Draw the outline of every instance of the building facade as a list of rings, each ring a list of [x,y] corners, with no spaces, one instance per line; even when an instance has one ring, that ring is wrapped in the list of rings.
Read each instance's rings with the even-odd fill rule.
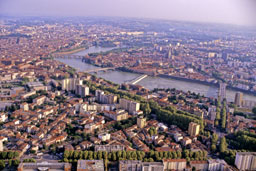
[[[124,99],[120,99],[119,103],[120,107],[121,108],[128,111],[131,115],[132,114],[135,112],[139,111],[140,107],[140,103],[135,102],[130,100]]]
[[[241,107],[243,102],[243,93],[239,92],[237,93],[236,93],[235,97],[235,101],[234,101],[236,106]]]
[[[200,129],[200,125],[196,123],[192,122],[190,122],[188,132],[190,136],[195,136],[199,135]]]
[[[137,126],[140,128],[144,128],[146,125],[146,118],[140,117],[138,117],[137,120]]]
[[[256,170],[256,152],[237,152],[236,155],[235,163],[236,167],[240,170]]]

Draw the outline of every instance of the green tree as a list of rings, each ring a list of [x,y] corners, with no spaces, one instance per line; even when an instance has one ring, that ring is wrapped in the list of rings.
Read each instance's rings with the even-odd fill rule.
[[[122,158],[125,160],[127,156],[126,153],[126,151],[122,151]]]
[[[67,160],[70,156],[70,152],[68,151],[64,151],[64,158],[67,158]]]
[[[208,154],[208,152],[204,150],[203,151],[203,157],[206,158]]]
[[[93,154],[93,159],[96,160],[97,160],[98,154],[97,150],[96,152],[95,150]]]
[[[154,157],[155,153],[152,149],[149,154],[150,157]]]
[[[14,154],[14,158],[20,157],[18,156],[20,155],[19,152],[15,151]]]
[[[256,106],[255,107],[254,106],[252,110],[253,114],[256,114]]]
[[[14,153],[11,151],[9,151],[8,154],[8,159],[13,159],[14,157]]]
[[[102,151],[99,151],[98,154],[98,159],[101,160],[102,160],[103,156],[103,155]]]
[[[223,153],[227,150],[227,146],[226,139],[225,137],[222,137],[220,143],[220,152]]]
[[[19,165],[20,161],[20,160],[15,159],[17,160],[12,160],[12,166],[18,167],[17,166]]]
[[[80,160],[83,159],[83,151],[80,151],[79,154],[79,158]]]
[[[213,133],[212,138],[212,143],[215,144],[217,143],[218,139],[218,135],[215,133]]]
[[[93,153],[94,152],[90,151],[89,150],[88,155],[89,160],[93,160]]]
[[[177,158],[180,158],[178,159],[182,158],[182,155],[181,151],[177,151]]]
[[[108,160],[112,160],[112,153],[108,153]]]
[[[8,162],[8,166],[11,167],[12,167],[12,160],[9,160]]]
[[[164,153],[164,158],[167,159],[168,157],[168,152],[166,150]]]
[[[153,158],[149,158],[148,161],[149,162],[154,162],[154,159]]]
[[[157,134],[157,131],[155,127],[151,127],[149,130],[150,137],[151,136],[152,136]]]
[[[183,158],[185,158],[189,157],[189,150],[184,150],[183,153]]]
[[[222,110],[222,115],[221,126],[224,130],[226,127],[226,107],[224,106]]]
[[[216,118],[214,119],[219,120],[221,119],[220,112],[216,110]],[[219,109],[218,107],[217,109]]]
[[[213,144],[211,145],[211,149],[214,153],[216,150],[217,149],[215,144]]]
[[[0,160],[0,168],[1,170],[5,168],[5,162],[2,160]]]
[[[174,159],[178,159],[176,158],[178,157],[176,151],[173,151],[172,154]]]
[[[78,159],[79,157],[79,152],[78,151],[74,151],[73,157],[74,159]]]
[[[84,151],[83,157],[84,159],[88,159],[88,151]]]
[[[168,153],[168,158],[171,159],[173,158],[172,152],[170,150]]]
[[[23,162],[26,163],[36,163],[36,160],[32,158],[28,159],[24,159]]]
[[[142,103],[141,105],[141,109],[144,113],[148,115],[149,114],[151,113],[151,109],[149,105],[149,103]]]
[[[7,152],[1,152],[1,159],[6,159],[7,157]]]

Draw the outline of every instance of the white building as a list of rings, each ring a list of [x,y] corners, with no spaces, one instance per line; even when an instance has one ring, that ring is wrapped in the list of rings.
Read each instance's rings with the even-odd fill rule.
[[[101,133],[103,134],[99,134],[98,137],[100,139],[103,141],[104,141],[110,140],[110,134],[106,133]]]
[[[236,155],[235,163],[236,167],[240,170],[256,170],[256,152],[237,152]]]
[[[79,85],[76,85],[75,93],[78,95],[82,96],[80,97],[85,97],[89,95],[89,87],[86,87],[88,86],[77,84]]]
[[[76,85],[82,85],[83,83],[83,81],[77,78],[66,78],[68,79],[63,79],[62,82],[62,90],[66,90],[69,91],[74,90],[72,91],[76,90]]]
[[[8,119],[8,115],[3,113],[0,113],[0,122],[4,122]]]
[[[178,142],[182,140],[183,138],[183,136],[179,133],[175,133],[174,136],[175,141]]]
[[[227,166],[228,166],[226,162],[223,160],[218,159],[214,160],[216,159],[210,159],[212,160],[208,160],[209,166],[208,165],[208,170],[213,171],[224,171]]]

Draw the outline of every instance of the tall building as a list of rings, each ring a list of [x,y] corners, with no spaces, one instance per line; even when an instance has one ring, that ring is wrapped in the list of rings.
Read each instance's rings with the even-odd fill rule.
[[[208,114],[210,118],[210,120],[214,121],[216,117],[216,106],[210,106],[208,109]]]
[[[219,85],[219,90],[218,95],[220,99],[220,101],[224,101],[222,100],[226,99],[226,83],[222,83],[222,81]]]
[[[243,93],[239,92],[237,94],[236,92],[235,99],[235,105],[239,107],[243,106],[242,105],[243,99]]]
[[[113,104],[117,103],[117,96],[112,94],[107,94],[109,95],[104,95],[103,99],[103,103],[108,104]]]
[[[89,94],[89,87],[88,87],[84,85],[76,85],[75,93],[78,95],[80,95],[82,97],[88,96]]]
[[[224,160],[216,159],[209,159],[208,162],[208,170],[213,171],[226,171],[228,166],[226,162]]]
[[[144,128],[146,125],[146,118],[140,117],[138,117],[137,120],[137,126],[140,128]]]
[[[83,83],[83,81],[77,78],[66,78],[68,79],[63,79],[62,82],[62,90],[66,90],[69,91],[73,90],[73,92],[76,88],[76,85],[82,85]]]
[[[200,125],[196,123],[192,122],[190,122],[188,132],[190,136],[197,136],[199,134],[200,130]]]
[[[256,152],[237,152],[236,154],[235,163],[236,167],[240,170],[242,171],[245,170],[256,170]]]
[[[104,91],[100,90],[97,90],[95,91],[96,101],[101,102],[104,94]]]
[[[168,50],[167,58],[170,59],[172,58],[172,49],[170,47]]]
[[[130,114],[134,114],[133,113],[138,111],[140,108],[140,103],[135,102],[130,100],[124,99],[120,99],[120,108],[127,110]]]
[[[117,103],[117,96],[112,94],[104,94],[104,92],[100,90],[96,90],[95,94],[96,98],[97,101],[104,104],[113,104]]]

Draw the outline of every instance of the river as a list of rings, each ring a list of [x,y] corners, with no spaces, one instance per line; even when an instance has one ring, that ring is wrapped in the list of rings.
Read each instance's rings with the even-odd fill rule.
[[[202,94],[208,97],[215,97],[216,99],[217,95],[218,87],[214,86],[210,86],[198,83],[173,79],[162,78],[158,77],[153,77],[149,76],[137,83],[137,84],[141,85],[151,90],[155,88],[175,88],[186,92],[189,91]],[[113,82],[116,83],[120,84],[133,79],[141,75],[142,74],[131,73],[119,71],[109,71],[105,72],[99,72],[96,74],[97,76]],[[82,62],[81,63],[81,59],[63,59],[59,58],[61,59],[56,59],[64,63],[81,71],[90,70],[98,67]],[[105,52],[114,49],[112,48],[90,47],[89,49],[83,50],[73,54],[76,55],[85,55],[89,53]],[[230,101],[234,101],[236,91],[227,89],[227,100]],[[256,101],[256,96],[255,96],[248,94],[244,94],[244,99],[247,100],[251,100]]]

